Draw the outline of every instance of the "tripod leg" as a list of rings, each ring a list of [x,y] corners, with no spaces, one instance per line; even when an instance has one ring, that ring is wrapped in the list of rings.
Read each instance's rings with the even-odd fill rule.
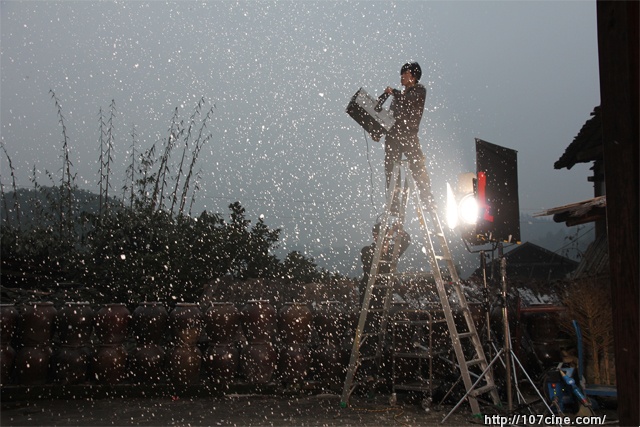
[[[520,361],[512,350],[511,351],[511,355],[513,359],[518,365],[526,377],[528,381],[532,386],[536,392],[536,393],[541,400],[544,404],[551,415],[554,415],[553,411],[544,398],[538,389],[533,381],[524,368]]]
[[[462,379],[461,375],[460,377],[459,375],[458,378],[454,383],[449,389],[443,397],[439,403],[440,406],[446,399],[453,390],[460,382]]]

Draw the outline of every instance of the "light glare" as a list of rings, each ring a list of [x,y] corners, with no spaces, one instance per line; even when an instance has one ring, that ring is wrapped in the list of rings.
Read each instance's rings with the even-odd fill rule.
[[[458,211],[457,204],[453,190],[450,184],[448,183],[446,184],[447,192],[446,215],[446,220],[449,227],[452,230],[456,228],[458,223]]]

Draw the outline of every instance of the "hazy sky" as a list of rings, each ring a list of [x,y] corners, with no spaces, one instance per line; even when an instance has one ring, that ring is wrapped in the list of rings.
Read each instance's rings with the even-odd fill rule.
[[[215,110],[209,128],[213,137],[200,156],[201,180],[195,211],[227,212],[228,203],[240,201],[247,209],[250,220],[262,214],[270,227],[281,227],[284,247],[309,242],[322,246],[364,245],[370,237],[370,226],[383,207],[383,145],[366,139],[361,128],[344,112],[350,98],[360,87],[377,96],[387,85],[399,87],[399,69],[405,61],[419,61],[428,94],[420,135],[438,200],[444,205],[445,182],[455,182],[458,173],[475,170],[475,137],[518,151],[520,209],[527,214],[592,197],[588,165],[557,171],[552,168],[600,100],[599,87],[595,1],[205,1],[162,2],[158,1],[1,1],[0,6],[1,30],[1,137],[13,161],[20,187],[28,185],[34,165],[41,185],[50,185],[45,170],[60,178],[62,135],[50,89],[60,98],[71,147],[71,158],[79,187],[98,191],[98,112],[116,101],[114,186],[120,193],[135,125],[139,150],[165,139],[175,107],[186,122],[202,96]],[[1,161],[4,189],[11,186],[5,155]]]

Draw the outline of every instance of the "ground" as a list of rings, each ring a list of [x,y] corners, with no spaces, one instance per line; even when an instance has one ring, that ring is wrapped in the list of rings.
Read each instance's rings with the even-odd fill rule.
[[[389,406],[389,396],[368,397],[352,396],[349,408],[341,408],[339,394],[319,394],[303,396],[245,395],[235,394],[222,397],[173,398],[169,397],[139,398],[122,398],[30,400],[2,402],[1,426],[121,426],[130,425],[153,426],[349,426],[419,426],[442,425],[471,425],[473,420],[468,408],[459,408],[441,425],[442,420],[452,407],[427,411],[414,402],[399,401],[395,406]],[[474,422],[482,424],[481,419]]]
[[[457,399],[441,406],[432,405],[426,410],[422,405],[424,396],[399,393],[393,405],[389,393],[381,392],[374,394],[354,393],[350,398],[348,407],[342,407],[340,391],[294,390],[289,392],[239,389],[226,393],[213,393],[200,386],[173,388],[123,385],[107,386],[66,386],[47,386],[19,387],[2,387],[0,419],[0,426],[125,426],[129,425],[150,426],[236,426],[240,427],[273,426],[385,426],[437,426],[492,425],[481,416],[473,416],[466,401],[453,410]],[[523,399],[530,404],[528,408],[518,408],[514,398],[514,415],[549,414],[533,390],[522,384]],[[618,424],[614,400],[607,401],[599,400],[599,408],[593,413],[608,424]],[[490,406],[481,405],[482,412],[490,415],[496,413]],[[518,425],[545,425],[535,421],[531,424],[518,423]],[[579,411],[577,415],[588,415],[591,413]]]

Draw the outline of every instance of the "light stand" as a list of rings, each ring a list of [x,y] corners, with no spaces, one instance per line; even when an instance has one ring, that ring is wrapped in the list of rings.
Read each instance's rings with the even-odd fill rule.
[[[483,296],[483,309],[485,313],[485,324],[484,328],[486,329],[486,342],[488,343],[492,342],[492,336],[490,324],[490,314],[491,302],[489,298],[489,289],[487,281],[487,275],[486,254],[484,250],[481,250],[480,253],[481,266],[483,281],[482,298]],[[491,351],[491,348],[488,349]]]
[[[511,347],[511,342],[509,324],[507,301],[506,261],[503,255],[502,244],[498,245],[501,268],[501,273],[502,293],[501,291],[504,338],[504,351],[508,356],[511,355],[515,357]],[[506,357],[505,364],[506,376],[507,407],[510,414],[513,410],[512,387],[511,367],[512,358],[510,357]]]

